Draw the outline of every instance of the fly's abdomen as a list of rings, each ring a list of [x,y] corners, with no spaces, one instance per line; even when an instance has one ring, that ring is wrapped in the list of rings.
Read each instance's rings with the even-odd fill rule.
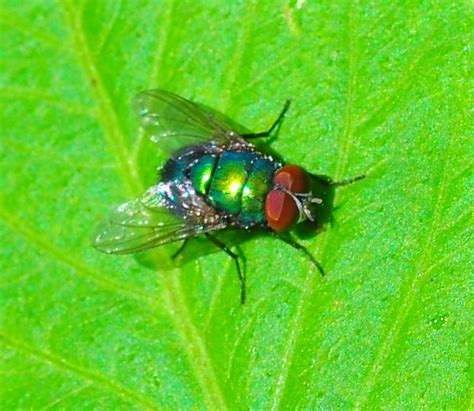
[[[254,156],[253,152],[239,152],[227,151],[221,155],[216,166],[210,185],[208,196],[209,201],[216,209],[221,210],[231,215],[238,215],[241,210],[241,200],[243,188],[248,178],[248,168]]]
[[[196,160],[191,166],[189,174],[189,177],[194,187],[199,194],[206,196],[209,190],[216,166],[218,160],[216,155],[212,154],[208,154],[203,156]]]

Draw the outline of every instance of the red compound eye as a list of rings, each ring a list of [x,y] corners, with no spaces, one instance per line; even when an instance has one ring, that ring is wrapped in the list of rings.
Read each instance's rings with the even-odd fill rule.
[[[309,192],[311,188],[311,184],[310,179],[307,173],[300,167],[295,165],[290,164],[286,165],[277,171],[273,179],[274,183],[279,185],[284,188],[295,193],[305,193]]]
[[[265,205],[265,216],[270,227],[277,232],[281,232],[290,230],[294,224],[298,221],[299,213],[295,200],[287,193],[279,190],[271,190],[267,195]]]

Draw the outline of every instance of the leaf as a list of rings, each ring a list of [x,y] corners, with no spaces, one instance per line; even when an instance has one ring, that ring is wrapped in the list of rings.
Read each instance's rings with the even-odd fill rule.
[[[0,399],[3,409],[89,408],[182,409],[469,409],[469,338],[472,328],[472,265],[471,198],[472,119],[469,115],[469,67],[473,26],[471,5],[461,2],[252,2],[169,2],[99,1],[1,1],[2,46],[1,95],[1,201],[2,265],[0,310],[1,370]],[[156,167],[166,158],[141,134],[130,110],[130,99],[141,89],[162,87],[214,108],[257,131],[269,126],[288,96],[294,98],[290,112],[271,148],[287,160],[339,180],[367,173],[364,181],[336,190],[332,225],[302,241],[328,272],[323,279],[299,253],[272,237],[237,235],[238,250],[246,257],[248,304],[240,306],[237,276],[231,259],[197,239],[177,265],[168,259],[175,246],[158,249],[147,263],[143,258],[105,256],[89,247],[90,232],[110,208],[137,195],[155,181]]]

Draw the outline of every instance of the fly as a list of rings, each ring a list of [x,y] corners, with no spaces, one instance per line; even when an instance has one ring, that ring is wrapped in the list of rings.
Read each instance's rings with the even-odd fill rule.
[[[119,206],[111,216],[100,224],[93,238],[93,245],[100,251],[111,254],[126,254],[142,251],[166,244],[185,240],[175,256],[180,252],[189,238],[202,235],[226,253],[234,260],[240,283],[242,305],[246,300],[245,274],[241,268],[239,256],[213,234],[230,226],[246,230],[263,227],[303,254],[324,275],[323,269],[304,246],[282,234],[289,231],[297,224],[305,220],[314,221],[314,210],[323,200],[313,195],[312,176],[298,165],[286,164],[258,150],[248,141],[269,136],[284,117],[290,105],[289,99],[268,131],[253,133],[216,112],[167,91],[157,89],[140,92],[134,100],[134,109],[151,140],[169,153],[170,157],[164,165],[157,183],[149,188],[142,196]],[[339,183],[329,182],[325,184],[349,184],[364,177],[360,177]]]

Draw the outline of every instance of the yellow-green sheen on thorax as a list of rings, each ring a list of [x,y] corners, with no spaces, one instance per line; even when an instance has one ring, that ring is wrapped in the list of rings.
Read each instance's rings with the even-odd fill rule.
[[[264,222],[264,206],[265,198],[272,185],[272,178],[277,166],[273,160],[250,151],[237,152],[233,151],[226,151],[219,155],[207,154],[194,161],[190,170],[190,178],[197,192],[205,197],[215,209],[237,217],[241,223],[251,225]]]

